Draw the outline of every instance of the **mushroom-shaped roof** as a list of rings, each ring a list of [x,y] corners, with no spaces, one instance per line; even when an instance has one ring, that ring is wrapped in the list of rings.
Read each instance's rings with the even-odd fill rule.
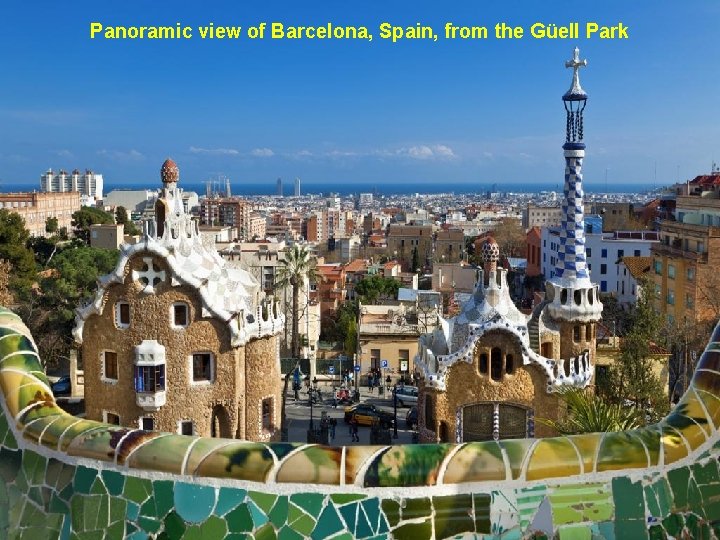
[[[160,172],[161,176],[161,179],[164,184],[171,183],[176,183],[179,179],[179,169],[175,162],[169,158],[164,161]]]
[[[494,238],[488,237],[483,244],[481,249],[482,255],[482,260],[487,263],[488,262],[493,262],[498,263],[500,256],[500,250],[498,245]]]

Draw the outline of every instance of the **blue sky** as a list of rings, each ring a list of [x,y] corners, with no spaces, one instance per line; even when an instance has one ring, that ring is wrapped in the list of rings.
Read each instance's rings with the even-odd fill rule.
[[[90,168],[104,174],[106,181],[157,184],[159,164],[169,155],[179,163],[183,180],[198,182],[222,173],[236,183],[274,182],[277,177],[327,183],[391,182],[544,183],[563,180],[564,113],[560,98],[570,85],[571,72],[563,64],[576,44],[590,65],[581,72],[582,85],[590,95],[586,116],[586,181],[613,183],[648,182],[668,183],[710,171],[712,160],[720,162],[720,42],[717,38],[720,4],[715,0],[678,2],[669,0],[584,2],[518,0],[511,3],[466,1],[324,2],[182,2],[129,0],[122,2],[24,2],[6,6],[0,24],[3,79],[0,96],[0,183],[36,183],[46,168]],[[375,35],[373,42],[332,40],[144,41],[89,40],[89,25],[93,20],[108,25],[252,25],[264,21],[300,25],[366,25]],[[629,27],[628,40],[495,40],[464,41],[454,40],[389,42],[378,39],[378,25],[386,21],[399,26],[427,24],[441,33],[446,22],[493,27],[498,22],[529,27],[533,22],[623,24]]]

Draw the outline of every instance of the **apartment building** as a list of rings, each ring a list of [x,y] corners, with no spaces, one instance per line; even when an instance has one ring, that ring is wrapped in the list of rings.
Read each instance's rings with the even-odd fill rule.
[[[66,228],[69,232],[72,228],[72,214],[81,209],[81,194],[75,190],[68,192],[58,192],[40,193],[36,192],[26,193],[10,193],[0,194],[0,207],[19,215],[24,219],[26,227],[32,236],[47,236],[46,229],[46,223],[49,218],[57,218],[59,228]]]

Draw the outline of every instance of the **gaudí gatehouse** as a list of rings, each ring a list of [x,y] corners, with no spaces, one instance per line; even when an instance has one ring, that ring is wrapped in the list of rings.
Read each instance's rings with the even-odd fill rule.
[[[31,335],[17,315],[0,307],[0,537],[36,539],[252,538],[256,539],[445,538],[519,539],[524,538],[597,539],[720,538],[720,435],[720,325],[699,360],[690,387],[672,412],[661,422],[631,431],[542,438],[525,438],[392,446],[325,447],[313,444],[209,438],[124,427],[69,415],[56,405]],[[563,271],[551,284],[548,308],[557,318],[574,317],[596,299],[583,265],[580,235],[568,235],[563,253]],[[577,176],[582,158],[582,99],[570,99],[567,128],[579,137],[564,144],[569,174]],[[513,359],[513,370],[529,362],[522,354]],[[569,62],[577,74],[578,61]]]

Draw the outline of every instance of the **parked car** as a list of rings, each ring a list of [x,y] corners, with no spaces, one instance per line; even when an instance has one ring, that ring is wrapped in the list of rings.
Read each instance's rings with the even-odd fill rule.
[[[54,396],[66,396],[70,395],[71,391],[71,382],[69,376],[63,376],[50,386]]]
[[[398,405],[402,407],[417,404],[418,400],[418,391],[417,387],[407,386],[398,386],[396,390],[397,397],[397,401]]]
[[[362,403],[345,408],[345,414],[344,418],[346,423],[349,423],[352,417],[355,417],[359,425],[366,425],[370,426],[377,422],[384,428],[392,427],[394,420],[394,414],[383,411],[372,405]]]
[[[418,411],[417,406],[412,406],[408,411],[406,415],[406,425],[408,430],[413,430],[417,429],[418,423]]]

